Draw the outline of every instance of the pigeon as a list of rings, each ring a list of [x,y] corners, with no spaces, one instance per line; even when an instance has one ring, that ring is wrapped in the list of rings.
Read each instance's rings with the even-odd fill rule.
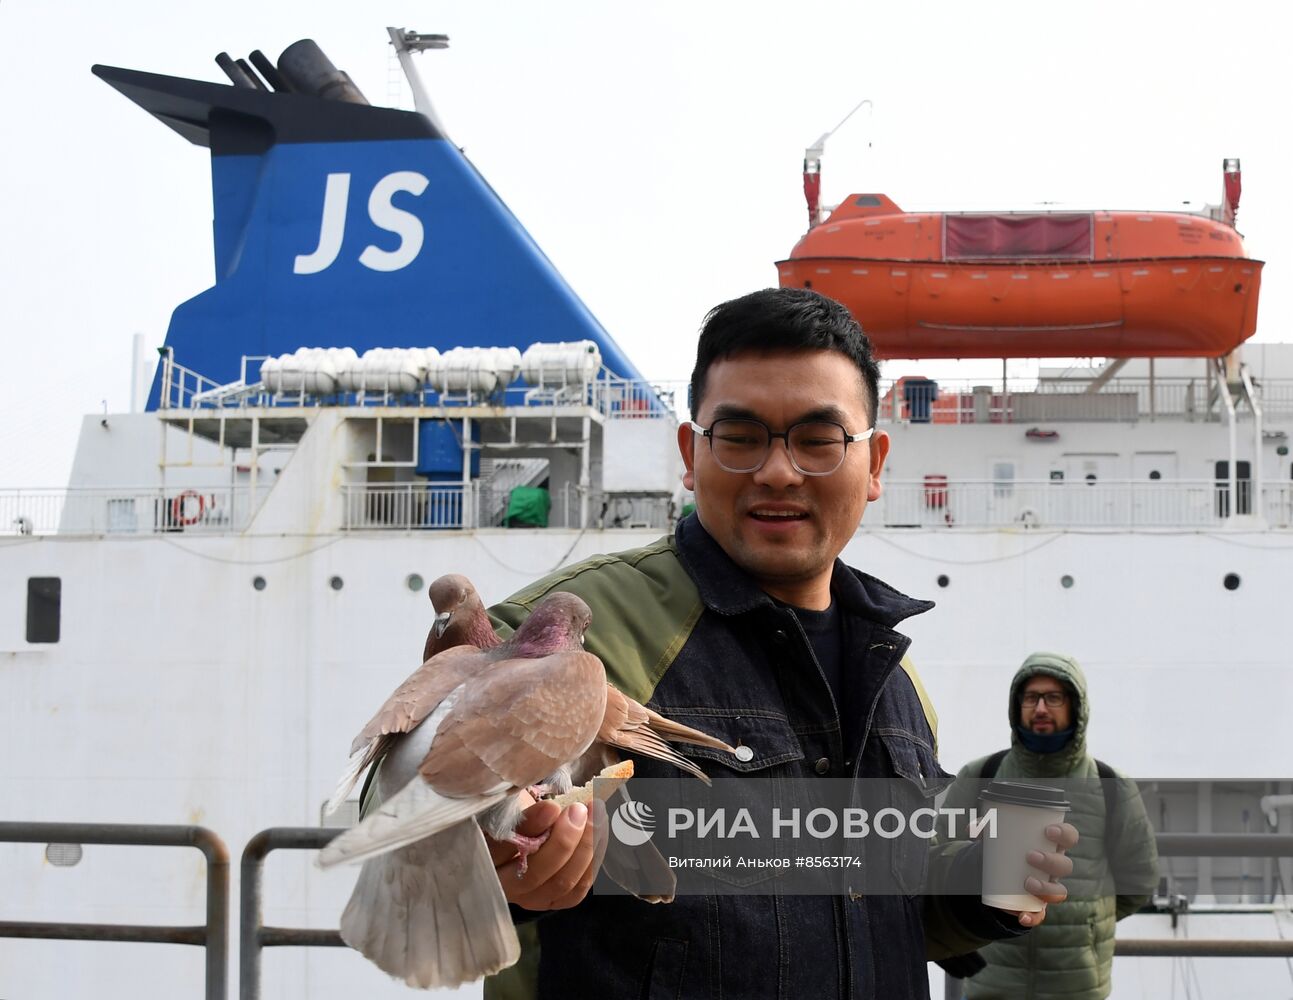
[[[581,648],[591,615],[586,605],[572,594],[554,593],[541,602],[510,639],[486,651],[457,645],[435,655],[397,690],[357,738],[352,750],[363,761],[380,745],[387,756],[377,780],[383,803],[363,822],[334,839],[319,855],[320,867],[365,862],[340,924],[342,940],[406,984],[423,988],[455,986],[497,971],[517,961],[520,948],[490,854],[475,820],[481,815],[494,838],[514,843],[523,860],[547,839],[520,837],[514,828],[521,815],[515,792],[540,785],[569,785],[569,768],[594,743],[606,715],[607,686],[602,662]]]
[[[731,746],[698,730],[669,720],[620,692],[608,683],[606,715],[598,734],[598,743],[667,761],[709,784],[709,779],[697,766],[668,747],[664,739],[734,752]],[[485,608],[471,582],[463,575],[451,574],[436,579],[430,587],[431,600],[438,613],[426,643],[424,662],[437,652],[460,645],[470,645],[480,649],[492,648],[502,642],[494,631]],[[601,767],[619,760],[599,754],[576,768],[578,784],[597,773]]]
[[[429,587],[428,595],[437,613],[425,643],[422,658],[423,663],[444,650],[461,645],[468,645],[483,649],[497,645],[500,641],[491,625],[483,604],[473,584],[466,577],[459,574],[449,574],[437,578]]]

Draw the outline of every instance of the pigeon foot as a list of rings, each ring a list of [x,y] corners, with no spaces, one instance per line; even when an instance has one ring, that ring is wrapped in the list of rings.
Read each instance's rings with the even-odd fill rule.
[[[542,847],[549,837],[549,832],[545,831],[541,836],[533,837],[515,833],[507,840],[518,850],[519,864],[516,875],[518,879],[524,876],[528,869],[528,856]]]

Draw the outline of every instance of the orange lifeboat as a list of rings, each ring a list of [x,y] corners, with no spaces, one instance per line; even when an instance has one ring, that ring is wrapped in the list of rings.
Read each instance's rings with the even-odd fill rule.
[[[810,229],[778,267],[782,287],[809,287],[843,303],[861,323],[881,358],[1065,357],[1197,357],[1225,355],[1255,332],[1262,262],[1247,258],[1233,222],[1240,191],[1238,160],[1227,160],[1224,204],[1203,214],[1151,212],[906,213],[883,194],[852,194],[824,221]],[[810,195],[810,218],[817,213]]]

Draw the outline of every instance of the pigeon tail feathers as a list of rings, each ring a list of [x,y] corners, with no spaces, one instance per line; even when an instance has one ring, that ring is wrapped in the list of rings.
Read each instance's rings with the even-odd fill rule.
[[[735,749],[724,741],[693,728],[666,718],[648,707],[643,706],[648,716],[650,728],[658,735],[671,741],[712,748],[735,754]]]
[[[474,822],[460,822],[431,838],[366,861],[339,925],[343,940],[387,973],[415,988],[452,987],[490,975],[517,962],[521,950],[487,845]]]

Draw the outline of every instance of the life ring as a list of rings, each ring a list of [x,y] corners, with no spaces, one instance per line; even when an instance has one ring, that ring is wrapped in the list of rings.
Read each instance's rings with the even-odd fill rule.
[[[171,520],[173,524],[184,526],[191,526],[202,520],[205,515],[205,498],[198,492],[190,489],[184,491],[175,497],[171,506]],[[191,516],[186,515],[186,501],[190,498],[195,498],[197,502],[197,512]]]

